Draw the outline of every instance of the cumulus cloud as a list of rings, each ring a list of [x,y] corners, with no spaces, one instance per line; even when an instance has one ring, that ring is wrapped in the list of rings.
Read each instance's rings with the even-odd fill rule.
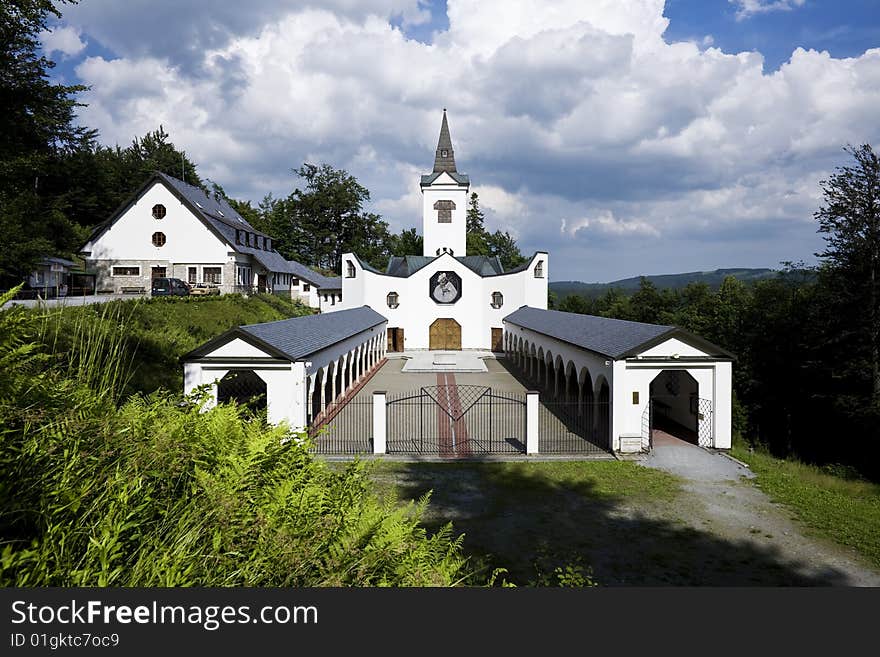
[[[804,6],[806,0],[729,0],[729,2],[737,7],[736,16],[738,20],[744,20],[756,14],[773,12],[778,11],[789,11],[795,8]]]
[[[844,159],[842,145],[877,141],[876,107],[880,106],[880,48],[846,60],[799,48],[779,70],[765,74],[759,52],[728,53],[708,43],[666,41],[662,0],[563,0],[549,5],[537,0],[448,0],[449,29],[427,44],[408,39],[389,17],[409,15],[418,21],[424,5],[401,0],[337,1],[319,7],[303,2],[255,2],[249,14],[222,2],[198,24],[189,3],[182,9],[162,3],[125,3],[126,16],[97,0],[76,7],[105,6],[109,14],[104,20],[91,8],[77,28],[115,43],[134,38],[128,31],[142,10],[144,26],[136,44],[120,45],[119,59],[91,57],[78,66],[77,75],[93,89],[83,96],[82,122],[101,131],[104,141],[125,143],[162,123],[180,147],[231,194],[258,201],[265,193],[287,194],[298,182],[290,171],[306,161],[327,162],[350,171],[372,191],[373,205],[397,229],[421,225],[418,174],[430,170],[443,106],[447,106],[459,170],[469,174],[485,208],[487,228],[511,230],[525,251],[545,249],[557,254],[553,276],[589,279],[634,273],[649,265],[666,272],[724,256],[727,266],[774,265],[780,260],[807,257],[817,248],[810,216],[817,206],[817,182]],[[161,26],[174,11],[184,12],[169,30],[199,46],[177,56]]]
[[[81,34],[80,30],[68,25],[59,25],[44,31],[39,36],[44,52],[50,57],[57,52],[66,57],[72,57],[78,55],[86,48],[87,44],[81,38]]]

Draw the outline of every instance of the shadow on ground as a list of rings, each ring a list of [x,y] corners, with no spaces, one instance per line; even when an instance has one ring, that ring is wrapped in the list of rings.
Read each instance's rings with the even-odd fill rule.
[[[592,470],[610,468],[604,481],[625,479],[630,474],[632,491],[609,493],[602,479],[583,476],[584,464],[448,463],[413,463],[379,467],[373,476],[380,485],[394,486],[400,499],[418,498],[429,490],[433,491],[425,523],[431,531],[451,521],[456,534],[465,534],[464,547],[467,554],[487,567],[480,576],[484,579],[494,566],[508,568],[507,580],[518,585],[558,583],[553,571],[568,566],[590,572],[594,581],[603,586],[637,585],[764,586],[819,586],[848,584],[845,574],[837,570],[788,560],[773,546],[762,546],[747,539],[730,541],[713,534],[710,527],[700,531],[675,518],[663,519],[664,505],[678,494],[676,479],[658,480],[657,491],[645,490],[643,473],[627,469],[640,467],[630,463],[590,463]],[[649,498],[650,516],[627,502],[634,497]],[[555,468],[551,478],[543,468]]]

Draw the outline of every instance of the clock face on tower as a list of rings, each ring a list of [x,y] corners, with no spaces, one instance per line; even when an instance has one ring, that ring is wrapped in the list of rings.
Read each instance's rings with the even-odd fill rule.
[[[454,303],[460,298],[462,285],[460,277],[455,272],[449,271],[436,272],[430,279],[429,284],[429,295],[436,302],[444,304],[450,304]]]

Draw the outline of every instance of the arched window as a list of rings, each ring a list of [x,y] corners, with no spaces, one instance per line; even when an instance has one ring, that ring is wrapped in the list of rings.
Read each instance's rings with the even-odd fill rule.
[[[491,296],[491,306],[496,309],[501,308],[503,304],[503,294],[499,291],[494,291]]]
[[[388,292],[387,299],[387,303],[388,307],[394,309],[399,306],[399,297],[397,292]]]
[[[536,265],[534,269],[534,278],[543,278],[544,276],[543,261],[539,261]]]
[[[163,219],[166,215],[166,209],[164,205],[160,204],[157,204],[152,207],[152,216],[156,219]]]
[[[352,278],[354,278],[356,274],[356,270],[354,264],[350,261],[346,261],[347,269],[347,277]]]
[[[155,232],[152,236],[152,244],[157,247],[161,247],[165,245],[166,241],[166,237],[164,233],[160,232]]]

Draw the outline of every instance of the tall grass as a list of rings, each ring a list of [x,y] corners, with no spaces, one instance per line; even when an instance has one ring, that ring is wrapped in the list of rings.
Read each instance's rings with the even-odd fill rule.
[[[72,320],[67,315],[29,313],[15,308],[0,312],[0,487],[0,586],[248,586],[451,585],[465,578],[468,567],[449,525],[429,536],[420,522],[426,500],[403,506],[377,499],[360,463],[333,470],[311,456],[307,437],[293,434],[286,426],[271,427],[241,407],[224,405],[203,412],[203,398],[184,398],[164,391],[125,397],[130,340],[126,313],[110,305]]]

